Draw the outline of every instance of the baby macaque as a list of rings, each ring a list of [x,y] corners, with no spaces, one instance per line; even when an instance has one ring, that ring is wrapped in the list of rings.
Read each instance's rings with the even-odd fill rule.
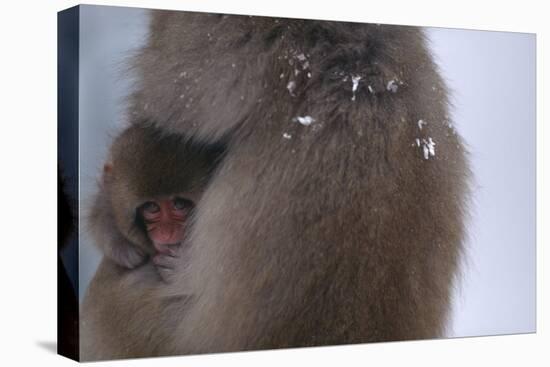
[[[91,210],[90,223],[96,242],[106,257],[123,267],[130,269],[137,267],[149,259],[155,264],[161,277],[167,281],[176,257],[185,251],[177,251],[185,239],[193,209],[198,201],[206,185],[221,151],[218,147],[208,147],[188,142],[181,136],[162,134],[157,129],[143,125],[135,125],[122,132],[113,142],[107,163],[105,163],[100,188]]]
[[[137,209],[137,219],[144,227],[148,237],[157,253],[152,259],[153,263],[161,269],[169,269],[173,268],[172,259],[178,255],[175,247],[180,246],[185,237],[186,223],[195,204],[193,201],[176,196],[169,196],[169,197],[148,201],[142,205]]]

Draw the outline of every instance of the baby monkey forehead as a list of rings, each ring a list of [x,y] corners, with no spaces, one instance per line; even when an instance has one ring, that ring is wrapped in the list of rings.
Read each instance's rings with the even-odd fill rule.
[[[112,173],[118,187],[126,188],[140,198],[171,197],[183,193],[202,190],[219,160],[223,150],[220,146],[212,147],[196,143],[184,138],[171,135],[160,134],[157,129],[138,125],[127,130],[115,140],[111,153]]]

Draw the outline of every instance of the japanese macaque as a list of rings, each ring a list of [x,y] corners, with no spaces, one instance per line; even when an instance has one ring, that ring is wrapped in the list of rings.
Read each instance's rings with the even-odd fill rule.
[[[131,269],[137,267],[150,258],[157,267],[161,276],[168,274],[178,253],[175,249],[182,244],[195,203],[199,198],[213,169],[219,150],[202,147],[183,140],[181,136],[162,136],[155,128],[136,125],[127,129],[117,137],[113,143],[108,161],[105,165],[100,189],[94,202],[89,220],[94,237],[105,256],[121,266]]]
[[[226,150],[195,208],[193,226],[186,230],[187,259],[176,258],[172,282],[142,285],[138,281],[129,285],[113,276],[102,285],[110,288],[114,282],[123,296],[96,297],[95,303],[110,311],[97,326],[117,321],[128,334],[118,339],[108,332],[98,331],[94,338],[109,340],[109,353],[99,347],[89,351],[88,359],[141,356],[146,345],[148,355],[184,354],[327,345],[440,337],[444,335],[451,295],[463,249],[465,211],[468,195],[468,167],[461,138],[449,123],[447,90],[429,53],[422,29],[411,27],[163,11],[154,11],[148,41],[134,61],[138,87],[130,102],[131,119],[190,141],[210,145],[224,143]],[[163,160],[151,159],[147,168],[137,160],[122,170],[127,175],[139,175],[160,185],[162,179],[189,173],[185,159],[172,161],[165,168]],[[123,214],[116,214],[117,221],[134,219],[136,204],[151,200],[147,195],[133,195],[140,200],[122,199]],[[162,303],[192,293],[190,302],[170,302],[168,311]],[[128,155],[156,156],[155,150],[143,155],[140,147]],[[101,267],[92,286],[99,287],[103,275]],[[186,191],[184,186],[176,186],[170,181],[170,192]],[[141,187],[141,178],[123,181]],[[111,243],[110,233],[102,241]],[[130,264],[138,262],[132,254]]]
[[[181,312],[192,296],[188,291],[173,297],[159,297],[154,288],[169,281],[174,262],[184,260],[186,234],[191,226],[193,208],[199,200],[223,150],[223,146],[217,145],[209,146],[194,144],[180,136],[161,134],[158,129],[136,124],[120,134],[113,142],[89,219],[91,229],[97,243],[103,251],[104,257],[85,295],[81,310],[80,337],[81,360],[111,359],[115,358],[159,355],[161,339],[152,340],[148,335],[169,333],[172,328],[170,310]]]

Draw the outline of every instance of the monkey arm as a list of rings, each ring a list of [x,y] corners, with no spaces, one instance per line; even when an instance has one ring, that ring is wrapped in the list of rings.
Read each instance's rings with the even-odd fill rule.
[[[100,188],[94,200],[94,204],[91,210],[88,222],[95,239],[95,243],[105,256],[113,261],[117,264],[126,268],[131,269],[143,264],[148,255],[139,247],[130,242],[118,229],[118,227],[113,224],[115,220],[110,203],[103,187]]]
[[[111,359],[145,357],[160,355],[161,346],[172,336],[173,323],[168,322],[176,310],[182,310],[190,297],[158,297],[158,287],[164,287],[164,283],[159,280],[155,266],[148,262],[134,269],[129,270],[118,265],[108,258],[104,258],[90,284],[81,307],[80,331],[81,335],[81,357],[83,361],[88,361],[102,359]]]
[[[165,283],[169,284],[174,282],[177,278],[177,274],[184,272],[188,265],[190,260],[189,257],[189,249],[188,244],[185,243],[181,245],[171,245],[172,251],[168,254],[157,254],[152,258],[152,262],[156,267],[158,274]]]

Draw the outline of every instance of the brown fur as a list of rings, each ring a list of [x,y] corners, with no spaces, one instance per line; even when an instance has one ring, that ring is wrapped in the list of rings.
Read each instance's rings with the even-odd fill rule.
[[[161,354],[161,348],[157,345],[163,341],[153,336],[169,334],[173,327],[172,317],[184,308],[190,298],[190,294],[183,294],[173,297],[163,297],[155,291],[163,287],[159,273],[151,262],[146,262],[147,256],[152,254],[153,247],[136,219],[136,209],[147,201],[183,193],[189,200],[198,201],[222,151],[220,147],[199,146],[174,135],[162,134],[156,128],[135,124],[120,134],[113,142],[108,160],[113,169],[103,173],[103,178],[90,213],[89,224],[95,240],[105,256],[87,290],[81,310],[81,360],[111,359],[127,357],[142,357]]]
[[[109,172],[104,172],[100,188],[90,212],[89,223],[96,242],[105,255],[120,265],[130,268],[140,265],[148,255],[153,254],[153,248],[148,238],[136,219],[136,209],[144,203],[165,196],[176,195],[183,192],[194,201],[198,200],[207,182],[219,154],[218,150],[212,149],[185,141],[180,136],[163,134],[153,127],[136,124],[121,133],[113,142],[108,161],[112,168]]]
[[[190,262],[173,285],[145,290],[133,300],[126,297],[133,290],[120,288],[122,303],[140,302],[144,293],[160,302],[177,295],[193,293],[193,303],[176,306],[158,319],[161,326],[166,316],[175,327],[165,330],[154,320],[146,323],[134,343],[155,340],[155,355],[216,352],[442,337],[463,244],[468,168],[461,139],[449,125],[447,91],[428,52],[422,29],[409,27],[173,12],[154,12],[149,41],[135,61],[139,82],[129,110],[136,123],[147,124],[204,144],[226,143],[226,152],[196,208],[194,225],[190,234]],[[416,145],[416,138],[435,141],[435,156],[424,157],[425,144]],[[309,115],[316,120],[311,126],[302,126],[294,118]],[[139,356],[139,350],[118,350],[118,356]],[[184,166],[176,163],[168,175],[185,173]],[[351,76],[362,76],[354,94]],[[116,316],[132,319],[133,308]],[[387,90],[392,79],[399,88],[394,92]],[[125,323],[131,330],[141,324]],[[292,94],[286,87],[293,80]],[[427,122],[420,130],[418,120]],[[116,297],[105,301],[116,304]],[[305,68],[302,55],[309,61]]]
[[[154,290],[159,286],[157,271],[152,263],[148,262],[133,270],[119,266],[108,258],[104,258],[91,282],[81,308],[80,335],[81,352],[80,356],[82,361],[89,361],[111,359],[144,357],[161,355],[163,339],[156,338],[157,335],[170,334],[174,332],[173,316],[184,310],[190,296],[184,295],[178,297],[162,298],[157,296]]]

